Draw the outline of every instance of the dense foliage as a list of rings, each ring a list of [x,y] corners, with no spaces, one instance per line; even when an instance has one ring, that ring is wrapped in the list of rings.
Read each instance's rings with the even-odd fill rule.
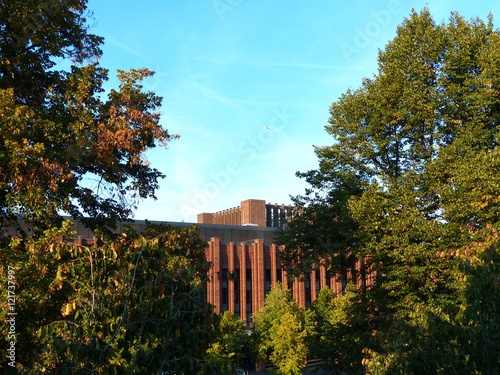
[[[333,138],[333,145],[315,148],[321,165],[318,170],[301,174],[312,185],[305,195],[296,199],[303,212],[280,234],[283,256],[290,268],[299,263],[299,274],[315,268],[321,255],[332,261],[332,269],[343,270],[349,255],[363,259],[378,272],[379,278],[375,287],[368,291],[366,301],[376,302],[375,310],[366,304],[364,311],[371,315],[372,324],[366,326],[365,332],[358,332],[360,342],[369,332],[373,337],[364,349],[364,366],[369,373],[497,373],[500,367],[499,300],[500,277],[498,232],[500,228],[499,204],[500,188],[499,140],[500,100],[500,33],[494,30],[492,16],[486,23],[479,19],[465,20],[454,12],[447,23],[436,24],[428,10],[419,13],[413,12],[398,28],[396,37],[379,52],[379,70],[373,78],[363,80],[361,88],[349,90],[331,105],[328,132]],[[335,242],[337,246],[317,246]],[[301,250],[302,243],[312,245]]]
[[[28,374],[51,373],[183,373],[194,372],[201,368],[214,332],[214,315],[205,298],[204,283],[209,265],[204,256],[206,243],[199,238],[196,229],[151,228],[140,236],[132,232],[115,235],[113,239],[102,237],[95,247],[77,246],[63,241],[64,236],[71,236],[68,224],[62,221],[62,214],[70,215],[101,233],[109,233],[115,222],[129,219],[136,204],[142,198],[154,198],[162,173],[149,165],[144,152],[159,144],[165,146],[173,137],[160,124],[159,110],[162,99],[152,92],[144,92],[140,82],[154,73],[146,69],[118,71],[119,87],[105,92],[103,87],[109,72],[99,65],[103,38],[90,33],[87,0],[47,0],[35,1],[7,0],[0,3],[0,223],[2,230],[0,275],[1,283],[9,287],[9,304],[0,312],[2,347],[16,348],[9,363],[2,361],[2,372],[11,371]]]
[[[214,374],[221,375],[231,375],[235,373],[238,368],[246,366],[241,366],[245,361],[248,366],[250,350],[252,344],[251,331],[247,330],[246,324],[241,319],[230,312],[226,310],[220,317],[215,327],[214,338],[206,352],[205,361],[199,374],[204,375]]]
[[[306,365],[307,345],[308,327],[303,309],[299,307],[292,297],[290,290],[286,289],[278,283],[265,298],[265,306],[258,310],[253,317],[253,329],[255,333],[257,358],[271,362],[277,367],[276,374],[281,375],[291,375],[301,374]]]
[[[121,84],[117,90],[112,89],[105,98],[103,84],[109,72],[99,65],[101,37],[89,33],[87,16],[86,0],[44,0],[40,1],[6,0],[0,4],[0,163],[0,215],[2,226],[12,225],[17,232],[22,229],[37,233],[60,224],[59,213],[64,213],[85,221],[93,227],[113,224],[117,220],[127,220],[140,198],[153,197],[163,174],[148,164],[144,154],[146,150],[160,144],[166,145],[173,137],[160,124],[159,108],[162,100],[152,92],[143,92],[140,82],[154,73],[145,69],[117,72]],[[19,214],[23,216],[27,225],[17,226]]]
[[[204,279],[209,266],[204,257],[205,242],[200,239],[196,229],[158,228],[141,236],[131,233],[122,235],[115,240],[96,249],[81,247],[58,241],[60,231],[51,230],[37,240],[29,239],[12,243],[10,249],[1,252],[2,264],[7,264],[14,269],[17,282],[16,295],[17,371],[28,374],[51,373],[74,373],[105,374],[124,373],[149,374],[164,371],[171,373],[186,373],[198,371],[204,361],[205,353],[214,333],[214,315],[205,298]],[[7,267],[1,266],[1,282],[7,285]],[[7,338],[6,325],[2,325],[2,341]],[[3,308],[1,319],[5,320],[7,311]],[[3,361],[4,370],[9,370]]]
[[[373,314],[369,314],[368,304],[365,300],[366,294],[356,290],[356,286],[348,283],[345,293],[337,296],[327,287],[323,288],[310,308],[313,322],[308,341],[309,355],[313,358],[318,358],[324,361],[323,368],[335,373],[341,373],[354,374],[363,372],[362,362],[364,349],[370,344],[371,332],[367,331],[366,327],[374,327]]]

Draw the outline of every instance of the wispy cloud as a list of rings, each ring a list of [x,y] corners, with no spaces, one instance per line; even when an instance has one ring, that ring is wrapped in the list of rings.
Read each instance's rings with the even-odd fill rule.
[[[365,66],[342,65],[329,65],[308,63],[292,62],[260,62],[256,61],[247,63],[252,66],[259,67],[268,67],[289,68],[312,69],[332,70],[353,71],[357,71],[365,69]]]
[[[240,99],[227,97],[204,85],[197,82],[192,82],[191,86],[206,97],[210,99],[237,110],[238,112],[255,120],[259,124],[263,123],[255,117],[255,113],[247,109],[244,105],[254,105],[273,108],[293,105],[293,107],[300,108],[311,108],[311,104],[299,103],[291,103],[287,101],[258,100],[252,99]],[[277,89],[288,89],[278,85],[272,85],[268,84],[262,89],[267,91]],[[294,88],[297,90],[301,89],[301,85]]]
[[[191,82],[190,86],[195,89],[206,97],[213,100],[225,105],[233,108],[241,112],[246,114],[247,110],[237,104],[236,101],[231,98],[227,97],[204,85],[198,82]]]
[[[155,63],[155,62],[147,58],[145,54],[138,51],[130,47],[130,46],[120,42],[111,36],[107,35],[106,37],[105,35],[105,42],[106,44],[110,44],[116,46],[121,49],[131,54],[141,58],[150,63]]]
[[[206,97],[217,102],[234,109],[241,114],[242,114],[251,119],[258,124],[264,124],[257,118],[253,112],[249,110],[241,104],[255,104],[271,106],[282,106],[286,104],[284,103],[270,102],[266,101],[244,100],[231,98],[223,95],[211,88],[198,82],[191,82],[191,87]]]

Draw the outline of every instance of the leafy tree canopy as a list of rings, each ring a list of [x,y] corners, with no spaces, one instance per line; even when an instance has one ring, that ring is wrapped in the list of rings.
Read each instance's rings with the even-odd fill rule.
[[[0,214],[5,225],[18,223],[15,218],[22,214],[31,230],[37,232],[60,223],[59,214],[64,213],[86,221],[93,227],[128,219],[137,201],[142,198],[154,197],[162,173],[149,165],[144,152],[158,144],[165,145],[178,135],[170,135],[160,124],[161,98],[153,93],[142,91],[141,81],[152,75],[151,71],[144,69],[118,72],[119,87],[104,95],[103,83],[108,77],[108,71],[98,65],[103,38],[92,34],[89,29],[89,14],[86,0],[45,0],[39,1],[5,0],[0,5]]]
[[[264,306],[255,313],[253,317],[254,323],[254,332],[256,336],[256,349],[258,353],[258,358],[266,359],[272,363],[277,367],[277,374],[301,374],[306,364],[307,347],[308,327],[304,310],[300,308],[293,299],[289,290],[277,284],[266,297]]]
[[[123,234],[115,240],[97,248],[81,247],[59,241],[60,234],[66,234],[71,223],[66,221],[62,230],[52,228],[39,237],[13,241],[9,250],[0,251],[1,263],[15,270],[16,292],[16,373],[29,374],[52,373],[91,374],[116,374],[123,373],[146,374],[165,372],[170,373],[196,373],[204,360],[205,352],[213,338],[215,318],[212,307],[206,302],[204,284],[209,266],[204,256],[206,243],[200,239],[196,228],[177,229],[158,226],[142,236],[133,233]],[[7,286],[8,268],[3,265],[0,269],[0,280]],[[2,342],[7,341],[7,325],[2,324]],[[7,309],[1,309],[0,319],[7,319]],[[10,370],[3,361],[4,371]]]
[[[494,29],[492,16],[485,22],[476,18],[468,21],[453,12],[448,21],[437,25],[427,8],[419,12],[413,11],[398,28],[396,37],[379,52],[377,73],[371,78],[364,79],[359,88],[347,90],[330,108],[330,118],[326,130],[333,139],[332,144],[315,148],[320,163],[319,169],[301,174],[312,186],[305,196],[295,198],[305,210],[280,233],[285,267],[298,265],[300,273],[309,271],[325,254],[339,270],[352,254],[369,262],[379,274],[378,284],[369,293],[377,305],[377,316],[386,328],[374,335],[373,343],[364,351],[369,355],[364,364],[371,373],[491,373],[500,367],[498,352],[493,346],[499,342],[498,329],[484,330],[498,325],[498,305],[477,303],[499,293],[497,232],[500,228],[498,201],[500,195],[499,132],[500,106],[500,33]],[[471,332],[478,334],[482,341],[470,338]],[[335,245],[318,246],[327,243],[325,236]]]
[[[219,320],[216,325],[215,332],[215,338],[210,345],[206,353],[206,361],[203,365],[200,375],[229,375],[234,374],[244,358],[246,352],[248,352],[251,339],[245,324],[240,318],[235,316],[232,312],[226,311],[221,315]]]
[[[364,299],[365,295],[356,290],[356,286],[349,283],[344,294],[336,296],[330,288],[326,287],[322,289],[311,307],[311,317],[314,321],[313,328],[308,339],[309,355],[313,358],[318,358],[324,361],[323,368],[336,373],[363,374],[364,370],[362,364],[363,350],[368,344],[372,333],[367,327],[374,329],[374,319],[367,309],[368,304]]]

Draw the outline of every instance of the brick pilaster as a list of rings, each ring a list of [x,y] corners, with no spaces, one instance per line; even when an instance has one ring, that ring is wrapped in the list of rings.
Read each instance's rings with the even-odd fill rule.
[[[221,312],[221,283],[219,278],[221,270],[220,257],[220,239],[216,237],[212,237],[210,242],[211,246],[212,253],[213,267],[213,303],[215,306],[215,312],[220,315]]]
[[[311,303],[312,301],[313,303],[316,298],[317,293],[316,282],[316,272],[314,269],[310,274],[310,281],[311,299]]]
[[[304,307],[306,306],[305,295],[305,282],[303,281],[299,281],[297,278],[296,282],[297,286],[297,297],[296,299],[299,305],[300,306]]]
[[[320,290],[324,288],[326,285],[326,269],[323,263],[322,265],[321,263],[320,268]]]
[[[258,304],[258,299],[257,295],[259,287],[258,282],[258,276],[259,272],[258,267],[258,262],[257,247],[255,241],[254,244],[249,247],[251,263],[250,267],[252,270],[252,314],[256,313],[257,302]]]
[[[282,271],[282,286],[286,289],[288,289],[288,277],[286,272],[283,268]]]
[[[246,274],[247,264],[246,260],[247,254],[247,245],[243,243],[239,245],[239,254],[241,254],[240,260],[239,265],[240,263],[240,316],[242,320],[246,321],[247,310],[246,287]]]
[[[234,281],[233,277],[228,279],[228,307],[229,311],[234,314],[235,310],[235,303],[234,299],[235,291]],[[235,264],[235,244],[231,241],[227,247],[228,251],[228,271],[234,276]]]
[[[277,252],[277,246],[276,244],[272,244],[270,248],[270,256],[271,282],[271,286],[275,286],[277,283],[277,279],[276,274],[277,274],[276,270],[278,269]]]
[[[252,308],[254,314],[257,310],[257,308],[264,306],[265,294],[265,274],[264,251],[264,244],[263,240],[255,240],[254,245],[254,260],[253,268],[255,277],[255,290],[253,290],[254,299]]]

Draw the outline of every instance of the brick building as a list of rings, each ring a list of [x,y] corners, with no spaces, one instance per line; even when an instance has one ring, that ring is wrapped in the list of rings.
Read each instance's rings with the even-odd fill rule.
[[[228,310],[239,316],[248,323],[251,323],[251,315],[263,306],[265,297],[273,285],[280,283],[290,289],[294,298],[300,306],[307,307],[316,299],[321,289],[328,285],[336,294],[342,293],[345,287],[346,280],[341,280],[335,275],[328,274],[325,268],[319,265],[317,269],[300,280],[288,278],[285,270],[281,267],[277,245],[267,239],[257,237],[249,241],[238,242],[234,241],[224,242],[215,236],[207,240],[209,244],[206,253],[207,260],[213,264],[207,284],[207,297],[209,302],[215,306],[216,312],[221,313]],[[263,228],[273,230],[286,224],[281,220],[283,213],[286,221],[298,213],[296,209],[290,207],[266,204],[264,200],[251,200],[241,201],[240,206],[214,213],[202,213],[198,215],[198,223],[202,224],[242,226],[240,228]],[[365,279],[357,272],[357,284],[360,288],[370,284],[374,281],[372,274]],[[356,268],[360,269],[362,261],[359,261]]]
[[[297,214],[297,209],[288,206],[267,204],[264,200],[249,199],[241,202],[240,206],[214,213],[200,213],[197,218],[200,237],[208,242],[206,257],[213,265],[209,272],[207,284],[207,301],[214,305],[217,313],[231,311],[249,324],[251,323],[252,314],[264,305],[265,297],[273,285],[280,283],[290,289],[294,298],[300,306],[307,307],[316,299],[321,289],[328,285],[337,295],[344,290],[346,281],[328,273],[320,264],[317,269],[300,280],[289,278],[280,263],[278,247],[274,242],[274,232]],[[72,241],[77,244],[92,247],[95,243],[94,234],[79,222],[75,220],[73,228],[79,236]],[[116,232],[122,232],[125,225],[140,233],[147,225],[147,221],[136,221],[132,223],[120,223]],[[358,288],[374,283],[374,274],[369,274],[364,280],[360,274],[356,272]],[[176,227],[190,227],[194,223],[161,222]],[[356,268],[360,269],[361,265],[359,261]]]
[[[252,314],[264,305],[265,296],[270,291],[272,286],[280,283],[287,286],[291,291],[294,298],[300,306],[307,307],[316,299],[321,289],[328,285],[334,293],[341,294],[345,287],[345,280],[340,280],[334,275],[329,274],[324,267],[320,267],[300,280],[289,278],[279,262],[278,249],[276,244],[266,245],[263,240],[257,239],[252,242],[230,243],[224,244],[217,238],[212,238],[206,251],[206,257],[213,265],[210,271],[207,286],[207,297],[209,302],[214,305],[217,313],[221,313],[228,310],[239,316],[248,323],[250,323]],[[363,280],[360,274],[357,278],[357,283],[360,288],[373,282],[372,278]],[[362,265],[358,262],[357,269]]]

